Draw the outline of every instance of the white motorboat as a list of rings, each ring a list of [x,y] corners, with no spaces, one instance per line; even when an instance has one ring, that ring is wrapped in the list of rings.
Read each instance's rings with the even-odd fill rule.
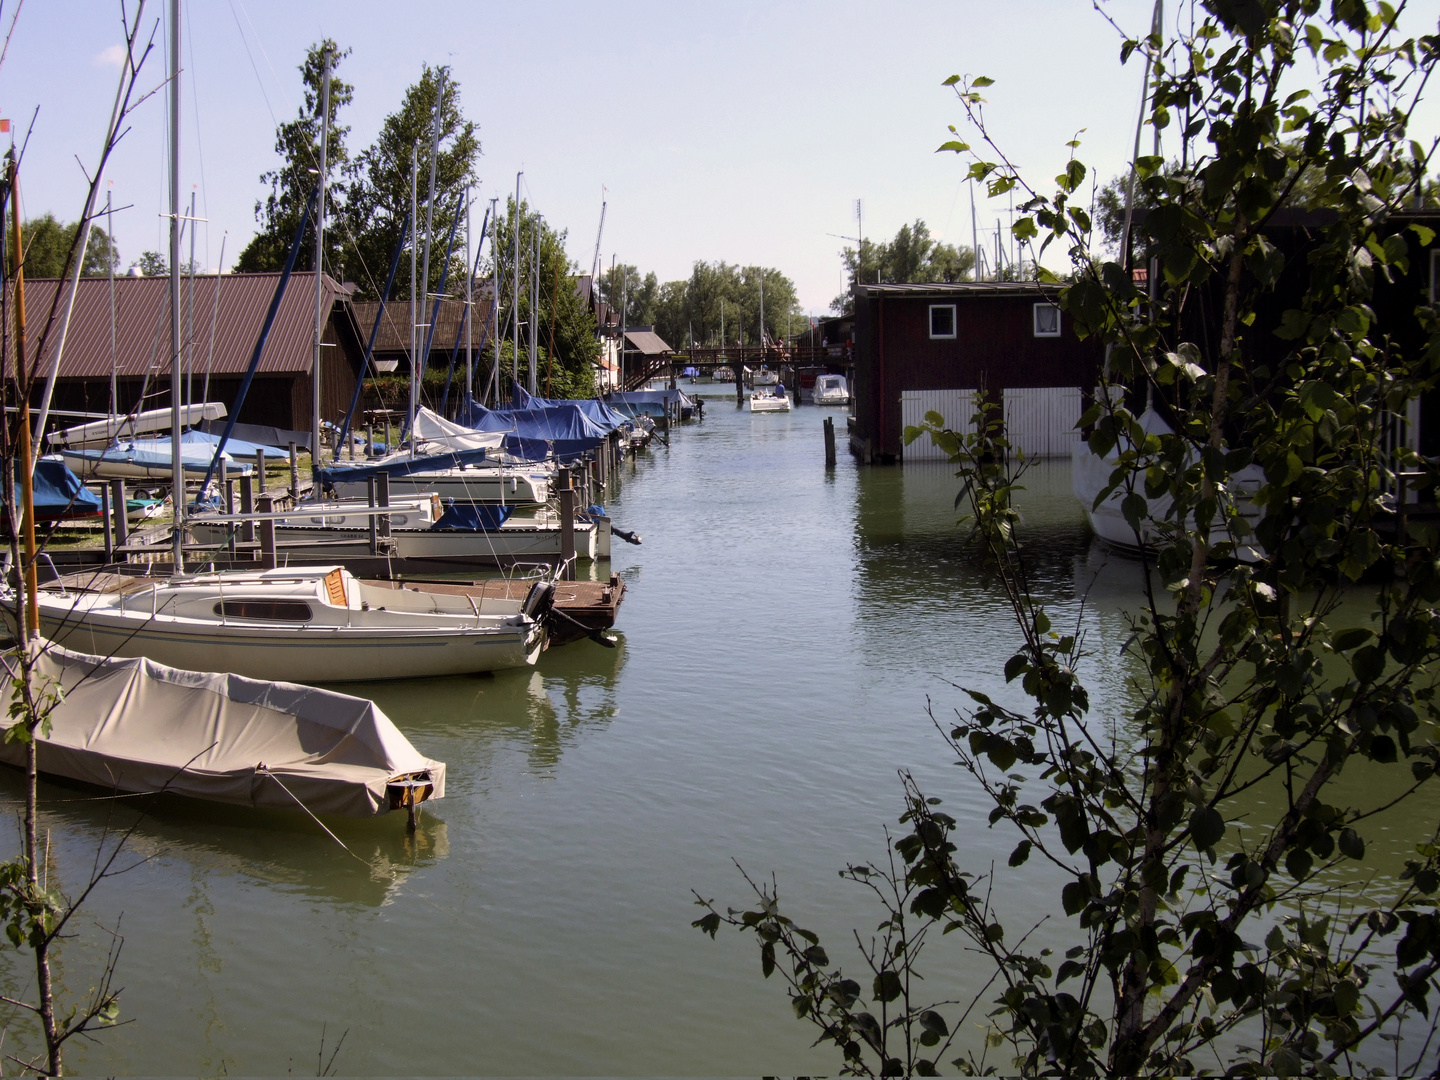
[[[1081,441],[1072,452],[1072,490],[1081,503],[1091,528],[1102,541],[1127,553],[1137,554],[1159,537],[1155,524],[1169,516],[1173,504],[1168,494],[1147,500],[1149,514],[1141,523],[1140,537],[1121,511],[1127,492],[1120,486],[1097,506],[1096,498],[1109,484],[1119,454],[1114,450],[1102,457],[1092,453],[1088,444]],[[1231,487],[1242,495],[1241,512],[1252,528],[1259,523],[1262,513],[1245,493],[1253,494],[1264,482],[1263,472],[1257,466],[1250,466],[1231,477]],[[1151,403],[1136,419],[1145,434],[1172,435],[1174,430],[1154,409]],[[1236,557],[1252,563],[1261,557],[1260,550],[1243,543],[1236,547]]]
[[[484,600],[421,591],[397,593],[367,585],[342,568],[334,565],[266,571],[213,572],[159,579],[95,573],[79,588],[74,577],[41,587],[38,597],[41,633],[61,645],[101,655],[142,656],[189,670],[221,669],[247,677],[311,683],[380,680],[473,673],[532,665],[546,641],[541,619],[544,594],[533,590],[523,601]],[[10,591],[4,600],[13,610],[14,594]]]
[[[756,389],[749,399],[749,407],[752,412],[788,412],[793,408],[788,394],[782,392],[778,393],[769,388]]]
[[[377,520],[366,500],[327,500],[300,504],[275,523],[277,560],[291,564],[332,562],[384,553],[399,559],[421,560],[463,565],[494,566],[527,559],[551,561],[560,559],[562,542],[559,515],[549,509],[515,514],[511,506],[458,504],[445,511],[438,495],[404,495],[390,500],[389,541],[372,553],[371,522]],[[610,520],[602,517],[593,521],[575,521],[573,533],[576,558],[589,561],[609,557]],[[197,543],[219,547],[234,539],[235,523],[209,521],[202,515],[187,521]],[[382,543],[377,529],[376,544]]]
[[[779,377],[778,373],[763,366],[761,369],[754,371],[751,377],[752,386],[757,387],[776,386],[779,382]]]
[[[36,739],[39,772],[126,793],[166,792],[195,798],[245,806],[371,817],[444,796],[446,765],[421,755],[378,707],[368,700],[328,690],[225,674],[180,670],[144,658],[116,659],[77,653],[38,639],[35,673],[58,682],[64,696],[49,716],[51,729]],[[27,754],[23,742],[0,739],[0,760],[23,768]],[[7,676],[0,695],[8,704],[21,657],[13,651],[0,658]]]
[[[817,377],[813,392],[814,404],[824,406],[844,406],[849,404],[849,394],[847,382],[844,375],[822,374]]]
[[[55,448],[103,449],[122,438],[134,438],[140,434],[171,429],[173,416],[171,408],[146,410],[133,415],[118,415],[77,425],[50,434],[47,439]],[[216,401],[181,406],[181,424],[185,426],[195,425],[204,420],[222,419],[228,414],[225,405]]]

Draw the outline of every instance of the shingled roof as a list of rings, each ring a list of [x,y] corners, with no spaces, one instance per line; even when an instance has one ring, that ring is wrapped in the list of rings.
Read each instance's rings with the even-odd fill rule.
[[[409,352],[409,300],[392,300],[387,303],[373,350],[378,354]],[[447,298],[441,301],[431,346],[432,353],[440,351],[449,352],[454,346],[458,335],[463,339],[464,300]],[[369,340],[379,306],[379,301],[360,301],[353,304],[355,318],[360,330],[362,345]],[[490,316],[490,297],[477,293],[471,335],[473,346],[478,349]],[[423,322],[426,315],[422,311],[418,319]],[[423,348],[423,328],[419,340]]]
[[[208,369],[217,375],[242,374],[248,365],[280,276],[277,272],[195,276],[191,320],[191,281],[181,280],[182,335],[193,325],[194,370]],[[121,277],[115,279],[115,364],[119,377],[143,377],[148,370],[169,371],[169,277]],[[108,378],[111,368],[111,301],[107,278],[82,278],[79,285],[59,376],[66,379]],[[312,368],[314,326],[314,272],[295,272],[288,284],[258,369],[261,374],[308,373]],[[44,322],[60,283],[56,278],[26,281],[27,357],[33,364]],[[342,311],[331,311],[336,318],[352,319],[347,290],[325,275],[322,303],[330,309],[340,300]],[[58,322],[63,313],[63,299],[42,361],[47,366],[59,339]],[[212,315],[216,319],[211,356]]]

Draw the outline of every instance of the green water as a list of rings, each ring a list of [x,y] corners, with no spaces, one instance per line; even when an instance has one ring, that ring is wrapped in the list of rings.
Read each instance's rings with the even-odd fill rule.
[[[754,874],[777,873],[785,901],[845,959],[850,928],[878,920],[863,894],[834,876],[847,862],[884,857],[883,829],[901,810],[896,769],[909,768],[956,813],[974,818],[961,840],[978,863],[1004,859],[1015,837],[984,827],[985,807],[963,781],[927,717],[963,704],[952,679],[1019,703],[1000,675],[1015,643],[1001,595],[962,551],[948,467],[858,468],[847,456],[830,472],[823,467],[822,416],[840,414],[811,408],[754,417],[716,399],[704,417],[627,467],[610,509],[618,524],[645,537],[641,548],[618,544],[614,567],[629,583],[615,651],[583,641],[545,654],[537,669],[493,676],[345,688],[375,698],[421,751],[448,763],[448,792],[410,838],[401,817],[331,822],[347,853],[304,817],[164,801],[139,825],[127,849],[144,863],[100,887],[63,959],[62,989],[75,994],[89,987],[106,940],[94,924],[122,925],[122,1013],[135,1022],[70,1049],[72,1068],[120,1074],[311,1073],[344,1033],[335,1070],[352,1074],[791,1074],[835,1071],[838,1063],[792,1015],[778,981],[762,981],[752,941],[724,937],[715,943],[692,929],[691,889],[736,905],[748,899],[732,858]],[[1124,693],[1119,605],[1135,602],[1134,566],[1092,547],[1063,462],[1035,469],[1024,504],[1040,595],[1061,621],[1079,621],[1096,656],[1086,674],[1098,711]],[[45,823],[64,880],[84,874],[107,827],[131,825],[135,811],[74,788],[45,785]],[[980,985],[957,942],[931,953],[936,996]],[[1015,924],[1040,917],[1055,891],[1030,867],[1005,902]],[[27,970],[4,952],[4,992],[23,991]],[[4,772],[0,792],[13,806],[19,780]],[[11,1053],[26,1035],[18,1026],[3,1047]]]

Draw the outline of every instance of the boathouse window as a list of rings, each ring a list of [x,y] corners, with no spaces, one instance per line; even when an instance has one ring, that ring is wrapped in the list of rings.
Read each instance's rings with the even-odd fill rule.
[[[272,621],[305,622],[312,618],[312,611],[308,602],[293,600],[228,600],[217,602],[214,606],[215,615],[227,618],[243,618]]]
[[[1035,303],[1033,310],[1033,317],[1034,337],[1059,337],[1061,333],[1061,325],[1060,310],[1058,306],[1047,303]]]
[[[930,331],[929,335],[931,339],[952,339],[956,337],[956,305],[943,305],[937,304],[929,306]]]

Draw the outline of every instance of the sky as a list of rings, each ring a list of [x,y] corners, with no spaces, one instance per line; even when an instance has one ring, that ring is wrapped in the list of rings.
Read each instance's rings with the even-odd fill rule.
[[[478,124],[480,201],[513,192],[520,170],[524,198],[568,235],[568,253],[587,272],[594,256],[603,195],[607,207],[599,255],[655,272],[662,281],[685,277],[696,260],[775,266],[794,280],[805,311],[822,315],[845,284],[839,251],[856,232],[859,199],[865,237],[882,240],[918,217],[947,243],[971,244],[970,190],[959,156],[935,152],[953,123],[973,142],[955,92],[940,85],[951,74],[990,76],[986,117],[992,136],[1038,189],[1050,191],[1078,134],[1079,154],[1102,184],[1126,168],[1139,104],[1142,64],[1118,62],[1122,37],[1088,0],[913,0],[888,4],[830,0],[738,0],[700,4],[614,0],[609,3],[328,0],[182,0],[182,191],[197,198],[196,261],[207,269],[230,264],[254,232],[261,173],[275,166],[275,124],[295,117],[303,96],[298,68],[309,46],[327,36],[351,51],[339,72],[356,90],[343,116],[352,155],[367,147],[425,64],[450,66],[466,114]],[[74,221],[83,209],[87,171],[98,158],[118,73],[116,55],[123,38],[119,0],[23,0],[0,72],[0,112],[23,138],[38,107],[21,178],[22,212]],[[166,93],[143,103],[109,167],[117,242],[126,266],[147,249],[167,250]],[[149,1],[144,22],[162,21],[142,85],[155,86],[166,76],[168,2]],[[1151,0],[1097,0],[1107,15],[1131,34],[1148,28]],[[1009,201],[991,202],[975,191],[980,234],[1009,219]],[[1440,132],[1440,112],[1429,102],[1416,114],[1415,131]],[[1413,5],[1433,31],[1440,0]],[[17,0],[0,6],[0,31],[9,30]]]

